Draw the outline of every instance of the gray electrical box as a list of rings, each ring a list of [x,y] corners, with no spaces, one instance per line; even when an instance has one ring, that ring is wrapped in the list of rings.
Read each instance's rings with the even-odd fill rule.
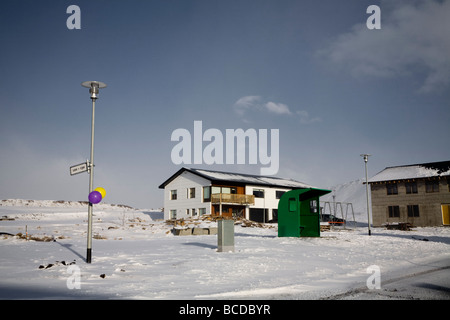
[[[218,252],[234,252],[234,220],[218,220]]]

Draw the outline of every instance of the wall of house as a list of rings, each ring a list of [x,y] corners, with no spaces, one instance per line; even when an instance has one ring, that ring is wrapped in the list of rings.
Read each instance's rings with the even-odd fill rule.
[[[176,210],[176,217],[177,219],[190,217],[193,216],[193,210],[194,208],[197,216],[199,216],[200,209],[206,209],[205,214],[211,214],[211,202],[203,202],[203,187],[212,185],[210,181],[206,179],[187,171],[185,171],[167,185],[164,190],[164,219],[167,220],[172,218],[170,214],[171,210]],[[171,190],[177,190],[177,200],[171,200]],[[190,199],[189,195],[189,188],[195,188],[195,197]],[[189,214],[187,213],[187,209],[189,209]]]
[[[274,219],[274,210],[278,210],[278,205],[279,199],[276,198],[276,191],[282,191],[286,192],[292,190],[287,188],[265,187],[251,185],[247,185],[245,189],[245,194],[252,195],[255,189],[264,191],[264,198],[259,198],[255,197],[255,204],[247,207],[245,214],[246,219],[251,219],[255,220],[259,218],[259,220],[265,222],[270,221]],[[263,218],[262,216],[264,212],[265,208],[265,215]],[[252,210],[253,209],[262,209],[260,210]],[[253,217],[251,217],[251,213],[253,213]],[[261,217],[258,216],[261,215]]]
[[[371,184],[372,213],[373,223],[374,226],[380,226],[387,223],[400,222],[407,222],[411,223],[415,226],[439,226],[443,223],[442,219],[441,204],[450,204],[450,193],[448,183],[446,179],[439,180],[439,192],[426,193],[425,179],[417,180],[417,193],[407,194],[406,191],[405,181],[397,182],[398,194],[394,195],[387,195],[386,183],[375,184]],[[407,205],[419,205],[419,217],[408,217]],[[400,217],[389,217],[388,206],[399,206]]]

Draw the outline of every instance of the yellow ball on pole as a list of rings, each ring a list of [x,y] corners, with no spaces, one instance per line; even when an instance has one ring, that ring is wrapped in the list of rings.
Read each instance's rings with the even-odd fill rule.
[[[104,188],[100,187],[97,188],[93,191],[97,191],[102,195],[102,199],[106,196],[106,192]]]

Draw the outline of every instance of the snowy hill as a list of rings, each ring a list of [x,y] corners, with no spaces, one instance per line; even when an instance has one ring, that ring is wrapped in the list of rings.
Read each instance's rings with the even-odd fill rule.
[[[366,180],[362,179],[356,180],[334,186],[329,190],[333,190],[333,192],[322,197],[321,197],[320,201],[323,202],[328,201],[333,202],[333,195],[336,196],[335,199],[336,202],[348,203],[352,203],[356,221],[363,222],[367,222],[366,195],[366,186],[362,183]],[[347,206],[343,206],[344,212],[345,212]],[[370,188],[369,190],[369,201],[370,199]]]
[[[88,205],[88,201],[76,201],[54,200],[35,200],[13,199],[6,199],[0,201],[0,206],[14,206],[37,207],[44,207],[49,208],[47,207],[64,208],[84,208]],[[100,203],[96,204],[96,208],[103,209],[122,208],[120,209],[136,210],[129,206],[120,204],[118,205],[114,204]]]

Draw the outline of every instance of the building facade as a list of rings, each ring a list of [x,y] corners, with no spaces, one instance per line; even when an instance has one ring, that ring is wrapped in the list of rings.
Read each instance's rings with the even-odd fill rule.
[[[294,180],[252,175],[195,169],[182,168],[158,187],[164,190],[164,220],[194,217],[209,214],[213,216],[236,217],[242,217],[253,221],[264,222],[277,221],[278,202],[284,192],[294,189],[308,188],[312,186]]]
[[[449,209],[450,205],[450,161],[438,162],[391,167],[387,167],[369,180],[371,192],[372,208],[372,217],[374,226],[401,222],[410,223],[415,226],[433,226],[450,225]]]

